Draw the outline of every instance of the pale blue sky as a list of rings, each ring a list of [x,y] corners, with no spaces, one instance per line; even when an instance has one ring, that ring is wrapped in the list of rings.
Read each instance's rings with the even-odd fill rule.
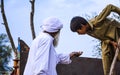
[[[41,25],[43,20],[48,17],[52,16],[56,16],[57,17],[63,22],[64,26],[61,32],[60,37],[59,44],[57,48],[56,49],[58,53],[68,53],[74,51],[82,51],[84,52],[82,56],[83,57],[93,57],[92,54],[93,56],[92,50],[93,52],[93,46],[97,43],[95,43],[91,40],[95,40],[95,39],[89,36],[85,35],[79,35],[76,33],[71,32],[69,26],[71,18],[75,16],[82,16],[86,14],[91,15],[95,12],[98,14],[101,12],[104,7],[108,4],[113,4],[119,7],[120,7],[120,0],[36,0],[35,5],[35,15],[34,19],[35,29],[36,35],[38,35],[41,29],[40,28]],[[30,0],[4,0],[5,4],[5,10],[9,26],[10,30],[16,46],[16,48],[18,43],[17,40],[19,36],[22,39],[30,46],[30,45],[32,41],[32,37],[30,27],[30,14],[29,16],[31,9],[31,5],[29,1]],[[0,33],[6,33],[4,25],[1,24],[3,21],[0,13]]]

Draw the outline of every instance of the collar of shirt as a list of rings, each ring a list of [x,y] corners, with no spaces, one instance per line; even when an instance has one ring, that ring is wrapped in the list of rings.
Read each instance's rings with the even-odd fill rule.
[[[88,23],[90,26],[90,28],[87,32],[87,34],[90,34],[92,32],[93,28],[93,24],[89,21]]]
[[[92,30],[93,30],[93,24],[90,22],[88,22]]]
[[[42,33],[47,35],[53,40],[55,39],[49,34],[42,31]]]

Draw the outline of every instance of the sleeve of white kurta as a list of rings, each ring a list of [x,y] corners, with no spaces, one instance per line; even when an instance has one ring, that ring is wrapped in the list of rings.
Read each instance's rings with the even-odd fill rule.
[[[34,65],[35,67],[33,70],[34,75],[48,75],[46,73],[48,69],[49,61],[49,52],[51,44],[51,41],[49,39],[45,39],[45,40],[39,43],[42,45],[39,46],[37,52],[36,53]]]
[[[62,64],[68,64],[72,62],[70,58],[70,55],[68,54],[58,54],[58,62]]]

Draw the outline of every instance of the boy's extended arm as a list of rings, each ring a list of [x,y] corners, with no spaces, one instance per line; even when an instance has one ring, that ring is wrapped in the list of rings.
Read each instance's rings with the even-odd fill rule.
[[[96,20],[95,19],[95,24],[100,22],[105,19],[108,15],[110,15],[111,12],[114,12],[120,15],[120,8],[117,7],[111,4],[110,4],[106,6],[99,15],[95,18]]]

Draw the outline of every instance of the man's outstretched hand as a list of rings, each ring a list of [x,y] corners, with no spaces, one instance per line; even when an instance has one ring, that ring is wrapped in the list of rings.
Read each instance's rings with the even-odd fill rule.
[[[80,57],[78,56],[82,55],[83,52],[81,51],[77,52],[74,52],[70,53],[70,58],[75,57]]]

